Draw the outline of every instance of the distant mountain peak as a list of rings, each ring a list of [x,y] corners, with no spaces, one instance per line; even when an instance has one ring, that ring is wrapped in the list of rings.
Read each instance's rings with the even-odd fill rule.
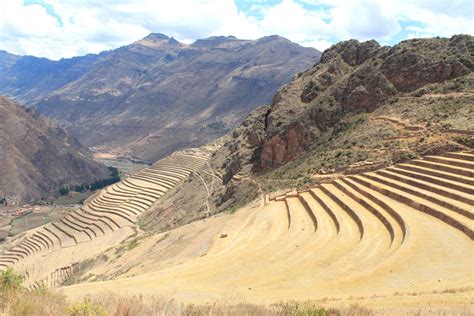
[[[291,41],[284,37],[277,35],[268,35],[270,36],[265,36],[256,40],[258,41],[256,42],[261,43],[272,42],[276,41],[292,43]]]
[[[181,43],[174,38],[172,36],[168,41],[169,44],[176,45]]]
[[[149,47],[153,47],[155,48],[160,47],[163,45],[170,45],[174,46],[182,44],[174,38],[161,33],[150,33],[149,35],[140,40],[134,43]]]
[[[144,40],[159,41],[168,40],[171,38],[166,35],[161,33],[151,33],[144,38],[142,39]]]

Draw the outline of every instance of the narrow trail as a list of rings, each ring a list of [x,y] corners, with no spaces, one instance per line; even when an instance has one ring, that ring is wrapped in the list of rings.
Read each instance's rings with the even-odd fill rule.
[[[202,176],[200,175],[198,171],[193,172],[196,174],[201,181],[205,187],[207,194],[206,200],[205,203],[208,215],[209,213],[210,215],[210,209],[209,200],[211,196],[212,192],[209,188],[206,182]],[[212,180],[213,181],[214,181],[213,177]],[[211,184],[212,186],[212,183]]]
[[[397,118],[384,116],[377,116],[379,117],[374,117],[373,120],[380,120],[391,123],[394,126],[398,129],[401,130],[411,131],[414,132],[414,131],[418,132],[422,131],[426,131],[428,129],[424,126],[420,125],[416,125],[410,124],[401,120]]]

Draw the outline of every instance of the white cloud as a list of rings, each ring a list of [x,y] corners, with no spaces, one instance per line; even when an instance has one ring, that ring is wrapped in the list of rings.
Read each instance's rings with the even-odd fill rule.
[[[2,2],[0,24],[3,33],[5,30],[10,36],[23,37],[27,36],[44,37],[54,31],[57,26],[57,22],[54,17],[48,15],[45,8],[39,5],[35,5],[23,6],[21,0],[14,0],[12,1],[8,1]]]
[[[375,38],[388,38],[398,33],[401,30],[397,17],[393,15],[389,8],[383,6],[382,2],[374,0],[364,0],[360,1],[355,1],[337,6],[332,12],[332,16],[331,25],[336,29],[340,30],[342,35],[346,38],[356,38],[364,40]]]
[[[277,34],[289,38],[294,41],[301,42],[307,40],[330,37],[336,33],[327,23],[325,23],[321,16],[321,12],[305,9],[299,4],[292,0],[284,0],[279,4],[268,8],[262,11],[263,17],[258,23],[259,28],[266,34]]]
[[[55,59],[88,53],[95,53],[130,43],[145,36],[151,32],[161,32],[185,42],[214,35],[234,35],[240,38],[253,39],[267,35],[278,34],[303,45],[323,49],[338,41],[350,38],[364,39],[375,38],[384,43],[391,43],[394,39],[407,38],[413,36],[450,36],[457,33],[474,34],[473,17],[474,10],[472,1],[453,0],[449,1],[433,0],[284,0],[274,6],[263,0],[253,1],[243,13],[233,0],[134,0],[44,0],[60,18],[62,25],[41,4],[25,5],[22,0],[0,0],[0,48],[15,53],[49,57]]]
[[[312,47],[317,49],[322,52],[323,51],[332,45],[335,44],[331,42],[323,39],[324,40],[314,40],[304,41],[300,44],[306,47]]]

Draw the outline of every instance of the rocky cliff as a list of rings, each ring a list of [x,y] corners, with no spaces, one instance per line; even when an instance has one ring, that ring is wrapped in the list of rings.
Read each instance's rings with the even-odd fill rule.
[[[69,136],[64,129],[57,127],[47,120],[39,117],[31,111],[4,97],[0,97],[0,199],[6,199],[9,204],[16,204],[27,203],[37,200],[57,195],[60,188],[66,185],[75,184],[87,184],[109,176],[109,172],[106,167],[95,162],[91,158],[90,152],[82,147],[77,140]]]
[[[334,138],[347,127],[347,120],[358,115],[364,118],[366,126],[371,129],[363,113],[370,114],[383,106],[399,104],[399,109],[409,103],[412,97],[428,96],[430,90],[438,92],[428,104],[417,105],[412,109],[417,111],[411,119],[418,120],[423,124],[431,124],[429,115],[423,117],[423,113],[417,113],[425,109],[427,113],[433,111],[439,104],[448,101],[435,99],[450,90],[459,93],[450,97],[469,97],[472,86],[474,40],[472,36],[462,35],[450,38],[416,39],[404,41],[392,47],[381,46],[375,41],[360,42],[353,40],[342,42],[323,52],[320,63],[300,74],[291,82],[278,91],[269,105],[261,107],[244,120],[243,125],[232,132],[232,139],[227,142],[220,155],[223,161],[224,181],[228,181],[245,166],[248,173],[250,167],[253,172],[266,172],[279,167],[298,157],[317,143]],[[452,103],[450,115],[459,115],[457,106]],[[468,122],[473,122],[472,112],[466,118]],[[461,102],[473,102],[470,97]]]

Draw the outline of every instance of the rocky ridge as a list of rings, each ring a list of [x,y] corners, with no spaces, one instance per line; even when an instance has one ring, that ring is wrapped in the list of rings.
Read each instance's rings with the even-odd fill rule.
[[[467,90],[471,83],[464,84],[474,70],[474,62],[472,54],[474,47],[473,36],[461,35],[447,39],[441,38],[408,40],[392,47],[382,47],[374,40],[361,43],[355,40],[346,41],[333,46],[323,53],[320,62],[312,68],[304,72],[277,92],[271,103],[256,110],[232,134],[233,139],[228,142],[223,150],[222,156],[227,156],[223,166],[225,173],[225,182],[230,180],[245,165],[250,166],[253,172],[270,171],[291,161],[307,150],[319,139],[336,134],[345,128],[341,124],[343,118],[364,113],[371,113],[384,105],[389,101],[398,102],[397,98],[413,96],[416,91],[419,97],[425,93],[422,88],[428,85],[432,88],[441,83],[463,77],[457,84],[459,89],[463,84]]]

